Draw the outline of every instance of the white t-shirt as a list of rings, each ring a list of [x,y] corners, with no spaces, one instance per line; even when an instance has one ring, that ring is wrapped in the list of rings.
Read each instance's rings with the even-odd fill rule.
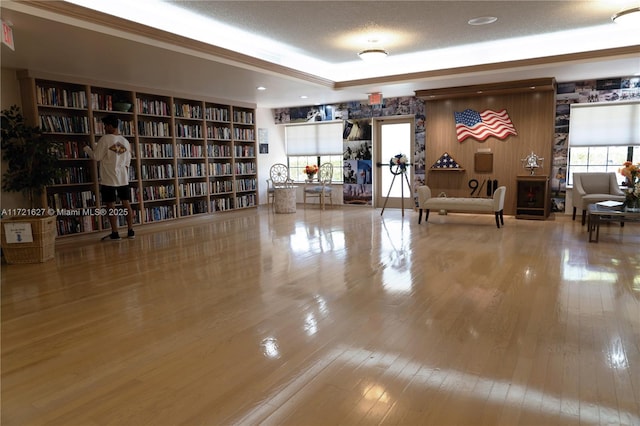
[[[129,141],[121,135],[107,134],[100,138],[97,144],[89,155],[97,161],[99,161],[100,171],[100,184],[115,187],[128,185],[129,181],[129,173],[128,169],[131,161],[131,149]]]

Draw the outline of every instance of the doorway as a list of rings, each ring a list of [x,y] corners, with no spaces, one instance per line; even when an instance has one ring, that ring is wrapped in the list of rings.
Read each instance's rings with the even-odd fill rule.
[[[391,158],[398,154],[404,154],[411,165],[414,149],[414,116],[402,116],[375,120],[374,147],[376,158],[376,169],[374,207],[381,208],[386,204],[385,208],[402,208],[404,199],[404,208],[413,208],[412,198],[413,200],[412,188],[406,182],[413,182],[413,166],[408,167],[406,175],[393,175],[390,171],[389,162]]]

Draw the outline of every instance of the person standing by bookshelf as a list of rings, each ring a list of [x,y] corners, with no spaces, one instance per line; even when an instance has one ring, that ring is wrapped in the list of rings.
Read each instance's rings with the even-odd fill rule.
[[[93,159],[99,162],[100,180],[100,190],[102,201],[106,204],[108,217],[111,228],[110,240],[119,240],[118,225],[118,213],[121,209],[115,209],[115,201],[119,198],[124,208],[121,213],[126,214],[128,230],[128,238],[132,239],[136,236],[133,227],[133,212],[130,204],[129,169],[132,157],[130,144],[128,140],[118,133],[119,119],[114,115],[107,115],[102,120],[105,133],[93,147],[85,146],[84,151]]]

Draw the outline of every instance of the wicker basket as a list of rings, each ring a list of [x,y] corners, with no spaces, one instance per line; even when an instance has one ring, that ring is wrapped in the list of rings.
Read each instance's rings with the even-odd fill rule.
[[[56,216],[44,216],[40,217],[15,217],[2,219],[1,234],[1,244],[4,257],[8,264],[41,263],[55,258],[56,220]],[[5,223],[19,223],[27,222],[31,224],[31,229],[33,238],[33,242],[7,243],[5,229]]]

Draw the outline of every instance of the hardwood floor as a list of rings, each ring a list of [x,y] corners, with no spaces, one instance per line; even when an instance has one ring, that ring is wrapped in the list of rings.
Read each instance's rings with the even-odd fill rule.
[[[137,239],[98,243],[100,235],[59,241],[55,261],[37,265],[2,265],[2,425],[306,425],[400,424],[405,425],[508,425],[640,425],[640,224],[602,226],[599,243],[588,243],[586,229],[563,214],[545,222],[505,218],[505,227],[497,230],[492,215],[431,214],[428,223],[417,224],[417,213],[366,208],[305,209],[299,204],[296,214],[273,214],[267,207],[137,228]]]

